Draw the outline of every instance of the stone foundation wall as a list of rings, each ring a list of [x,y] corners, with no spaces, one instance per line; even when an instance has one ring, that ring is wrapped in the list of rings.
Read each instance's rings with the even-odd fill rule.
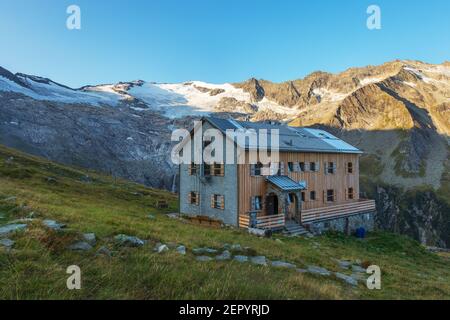
[[[310,223],[306,225],[307,229],[314,234],[321,234],[324,232],[331,230],[341,232],[348,234],[352,234],[360,227],[366,228],[366,231],[373,231],[375,227],[374,216],[375,212],[368,212],[366,213],[362,213],[349,216],[315,222]]]

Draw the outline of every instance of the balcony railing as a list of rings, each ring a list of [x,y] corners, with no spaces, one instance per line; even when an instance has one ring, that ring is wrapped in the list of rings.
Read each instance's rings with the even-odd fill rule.
[[[355,202],[337,205],[333,205],[324,207],[305,210],[301,210],[301,223],[305,223],[312,222],[318,220],[324,220],[332,218],[345,216],[359,213],[375,211],[376,208],[374,200],[359,199],[361,200]]]

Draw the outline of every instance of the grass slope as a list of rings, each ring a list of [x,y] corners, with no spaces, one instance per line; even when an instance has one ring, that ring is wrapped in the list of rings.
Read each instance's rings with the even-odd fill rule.
[[[0,217],[0,226],[14,219],[29,216],[32,211],[36,218],[27,229],[9,237],[17,242],[10,252],[0,250],[0,299],[263,299],[383,299],[450,298],[450,261],[448,257],[429,253],[412,239],[388,233],[374,233],[364,240],[333,234],[311,239],[285,237],[278,235],[271,239],[260,239],[233,228],[211,229],[168,218],[164,213],[177,210],[177,198],[172,194],[125,181],[59,165],[39,158],[29,156],[0,146]],[[359,260],[367,264],[378,264],[382,271],[382,290],[368,290],[361,282],[355,289],[333,276],[326,277],[282,269],[229,261],[225,262],[198,262],[190,252],[192,248],[200,246],[219,248],[227,243],[251,247],[253,254],[264,255],[271,260],[280,259],[292,262],[301,267],[313,264],[335,271],[346,272],[338,267],[333,258]],[[83,253],[68,251],[65,247],[79,237],[80,232],[95,232],[98,238],[97,248],[103,245],[109,247],[113,253],[112,258],[95,255],[95,250]],[[140,248],[117,248],[111,238],[120,232],[149,240],[148,244]],[[66,286],[66,268],[74,263],[82,269],[82,290],[68,290]],[[162,254],[153,253],[153,246],[158,241],[184,244],[189,250],[184,257],[173,250]],[[68,228],[65,232],[48,231],[40,222],[43,217],[67,223]],[[167,199],[171,206],[166,210],[153,209],[152,205],[156,199]],[[146,217],[151,213],[157,217],[153,220]]]

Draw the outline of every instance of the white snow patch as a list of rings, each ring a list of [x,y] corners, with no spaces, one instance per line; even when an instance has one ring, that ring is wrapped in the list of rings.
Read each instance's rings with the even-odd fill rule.
[[[0,91],[7,91],[20,93],[37,100],[56,101],[64,103],[83,104],[88,104],[98,106],[103,104],[115,106],[121,98],[121,96],[117,94],[113,94],[105,92],[97,93],[85,92],[60,86],[53,82],[45,83],[39,82],[27,77],[19,76],[20,79],[26,83],[29,87],[22,86],[10,80],[0,76]]]
[[[342,93],[329,90],[325,88],[316,88],[314,89],[313,90],[313,94],[319,97],[320,97],[321,101],[332,101],[330,102],[340,101],[344,99],[349,94],[345,93]]]
[[[403,84],[413,87],[416,87],[416,84],[411,82],[403,81]]]
[[[375,77],[367,77],[369,78],[365,78],[361,80],[360,81],[360,85],[363,86],[370,84],[379,82],[384,80],[383,78]]]
[[[441,65],[437,65],[439,66],[435,66],[425,69],[425,71],[432,73],[436,73],[441,74],[447,77],[450,77],[450,67],[445,66]]]

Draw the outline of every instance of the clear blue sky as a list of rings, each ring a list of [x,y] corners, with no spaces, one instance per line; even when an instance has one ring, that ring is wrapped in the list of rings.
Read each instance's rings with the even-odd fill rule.
[[[191,80],[202,80],[210,82],[232,82],[254,77],[278,81],[300,78],[315,70],[335,72],[342,71],[349,67],[376,64],[395,59],[416,59],[434,63],[450,60],[450,0],[425,1],[413,0],[328,0],[303,1],[229,0],[62,0],[0,0],[0,65],[12,71],[40,75],[74,87],[84,85],[141,79],[160,82],[177,82]],[[372,3],[381,7],[382,30],[371,30],[366,29],[366,9]],[[66,7],[75,3],[81,7],[81,30],[67,30],[66,25]]]

